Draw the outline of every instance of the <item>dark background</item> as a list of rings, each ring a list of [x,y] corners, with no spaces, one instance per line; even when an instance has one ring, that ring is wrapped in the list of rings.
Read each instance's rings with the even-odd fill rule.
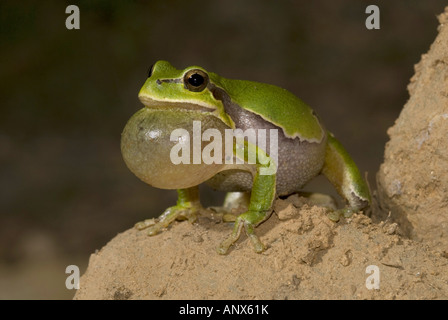
[[[65,266],[75,264],[85,271],[90,253],[102,247],[115,235],[133,226],[135,222],[157,215],[177,200],[175,191],[159,190],[143,184],[127,169],[120,155],[120,134],[128,118],[142,106],[136,96],[146,77],[148,67],[158,59],[168,60],[178,68],[200,65],[225,77],[261,81],[287,88],[313,107],[326,125],[344,144],[362,171],[368,171],[370,185],[375,188],[375,176],[383,157],[384,146],[388,139],[386,131],[394,122],[408,97],[406,87],[421,54],[426,52],[437,34],[437,15],[443,12],[446,1],[347,1],[193,1],[23,1],[1,0],[0,8],[0,298],[71,298],[75,292],[65,289]],[[370,4],[377,4],[381,11],[381,30],[366,30],[366,8]],[[81,30],[67,30],[65,7],[74,3],[80,8]],[[222,195],[203,188],[205,205],[219,205]],[[333,192],[325,180],[318,179],[306,189]]]

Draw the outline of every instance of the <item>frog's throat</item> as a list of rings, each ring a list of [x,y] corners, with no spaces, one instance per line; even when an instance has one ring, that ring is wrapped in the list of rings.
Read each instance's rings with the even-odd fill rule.
[[[180,109],[191,110],[208,113],[213,112],[217,109],[213,108],[209,108],[201,105],[180,101],[164,101],[156,100],[144,95],[139,95],[139,99],[145,107],[152,109],[171,109],[178,110]]]

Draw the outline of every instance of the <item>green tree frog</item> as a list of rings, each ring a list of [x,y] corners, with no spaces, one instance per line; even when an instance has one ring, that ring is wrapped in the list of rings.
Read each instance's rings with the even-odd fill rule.
[[[141,180],[157,188],[176,189],[178,193],[177,204],[167,209],[156,219],[149,219],[136,224],[137,229],[149,228],[148,235],[155,235],[168,226],[176,219],[187,219],[193,223],[202,207],[199,198],[198,185],[204,182],[216,189],[228,192],[223,207],[226,211],[244,204],[248,210],[235,217],[233,231],[218,247],[217,252],[224,255],[238,239],[244,229],[256,252],[262,252],[265,247],[254,231],[257,225],[269,218],[275,197],[295,193],[315,176],[322,174],[331,182],[346,203],[346,207],[328,213],[329,218],[337,222],[340,216],[348,216],[368,207],[371,201],[369,190],[355,163],[341,144],[325,129],[312,109],[288,90],[272,85],[250,81],[226,79],[199,66],[192,66],[179,71],[166,61],[158,61],[152,66],[147,79],[138,95],[144,106],[129,119],[122,133],[121,144],[122,155],[127,166]],[[266,137],[262,143],[253,142],[248,136],[227,140],[226,133],[238,130],[245,132],[250,129],[256,130],[257,137]],[[225,142],[231,142],[230,152],[224,149]],[[266,133],[273,132],[277,134],[272,136]],[[209,155],[208,160],[200,156]],[[224,138],[219,141],[220,133]]]

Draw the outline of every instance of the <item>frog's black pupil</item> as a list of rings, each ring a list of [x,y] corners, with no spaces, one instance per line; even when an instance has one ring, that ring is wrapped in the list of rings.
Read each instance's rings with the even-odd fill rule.
[[[203,76],[199,75],[200,74],[195,73],[188,78],[188,82],[193,86],[197,87],[201,86],[204,82],[205,81]]]

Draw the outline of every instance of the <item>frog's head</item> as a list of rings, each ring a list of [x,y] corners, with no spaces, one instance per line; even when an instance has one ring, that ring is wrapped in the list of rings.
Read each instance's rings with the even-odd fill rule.
[[[207,72],[204,68],[196,66],[188,67],[182,70],[175,69],[169,62],[161,60],[156,62],[150,69],[148,78],[141,89],[138,96],[140,100],[146,107],[155,108],[182,109],[213,113],[216,117],[220,118],[223,122],[231,126],[232,121],[226,114],[221,100],[217,98],[214,94],[216,88],[214,84],[218,77],[216,74]]]

